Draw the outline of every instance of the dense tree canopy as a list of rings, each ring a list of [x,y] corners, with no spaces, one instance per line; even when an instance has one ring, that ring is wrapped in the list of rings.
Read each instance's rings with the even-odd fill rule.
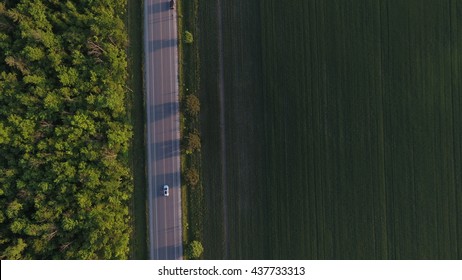
[[[123,87],[127,76],[125,48],[128,41],[123,21],[126,0],[15,0],[7,0],[0,3],[0,259],[99,259],[126,258],[128,253],[129,225],[128,201],[132,191],[132,181],[126,160],[131,131],[125,106],[127,94]]]

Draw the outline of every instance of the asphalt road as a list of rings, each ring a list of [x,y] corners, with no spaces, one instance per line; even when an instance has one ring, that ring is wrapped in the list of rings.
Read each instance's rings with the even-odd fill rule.
[[[145,0],[144,9],[145,71],[147,126],[147,160],[148,192],[150,259],[182,259],[183,254],[182,241],[181,209],[180,174],[180,133],[179,120],[177,34],[176,10],[169,9],[169,0]],[[163,196],[162,188],[165,184],[170,187],[170,193],[168,197]]]

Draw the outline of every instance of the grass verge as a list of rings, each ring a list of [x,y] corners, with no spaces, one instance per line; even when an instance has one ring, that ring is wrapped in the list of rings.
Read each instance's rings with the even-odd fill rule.
[[[185,31],[192,32],[195,41],[197,41],[199,34],[197,26],[199,1],[195,0],[193,1],[181,1],[177,2],[178,23],[179,51],[179,82],[181,114],[180,120],[182,143],[181,163],[182,171],[182,195],[183,223],[183,240],[185,247],[191,242],[195,240],[202,243],[203,235],[203,210],[204,206],[203,199],[203,186],[200,177],[198,183],[194,186],[188,183],[184,175],[187,170],[194,168],[201,174],[201,154],[200,149],[187,152],[187,148],[188,134],[200,131],[200,125],[199,118],[187,113],[186,99],[191,95],[199,96],[200,74],[199,45],[195,42],[186,44],[184,38]],[[185,254],[185,258],[191,258]]]
[[[129,157],[132,173],[134,185],[134,191],[130,208],[132,220],[132,234],[130,242],[130,259],[147,259],[148,254],[147,249],[147,242],[146,203],[147,199],[146,194],[145,153],[145,135],[144,131],[145,117],[142,64],[143,55],[142,30],[142,10],[143,0],[128,1],[127,25],[129,40],[129,46],[127,51],[128,63],[128,74],[129,72],[128,86],[132,94],[130,95],[132,99],[127,102],[131,106],[130,110],[131,114],[130,118],[133,128],[133,137]]]

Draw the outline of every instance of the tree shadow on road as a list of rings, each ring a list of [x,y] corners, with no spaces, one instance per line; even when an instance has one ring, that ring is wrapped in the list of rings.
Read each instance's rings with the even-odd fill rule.
[[[175,37],[174,39],[158,40],[153,40],[149,41],[148,47],[148,51],[150,52],[154,52],[161,49],[166,48],[168,48],[176,46],[178,41]]]
[[[177,171],[175,172],[158,174],[152,176],[152,180],[151,182],[154,189],[153,190],[154,197],[161,196],[163,196],[163,189],[162,189],[164,185],[168,185],[171,188],[179,188],[181,183],[180,180],[180,173],[181,172]]]
[[[183,257],[183,248],[181,244],[178,245],[174,245],[159,247],[156,251],[158,251],[158,256],[155,251],[154,253],[154,258],[156,259],[163,260],[167,260],[178,259]]]
[[[169,103],[160,104],[153,106],[151,106],[151,111],[155,112],[154,113],[154,117],[152,120],[150,117],[150,121],[157,121],[168,118],[169,117],[178,114],[179,108],[179,106],[177,102],[167,102]],[[170,93],[173,94],[174,92]]]
[[[180,148],[178,139],[173,139],[175,140],[169,140],[161,142],[153,143],[152,142],[151,147],[154,152],[151,159],[154,161],[157,161],[173,157],[179,156],[180,154]]]
[[[162,12],[166,11],[170,9],[169,2],[170,1],[163,1],[165,2],[156,3],[148,5],[147,9],[147,13],[149,14],[153,14]]]

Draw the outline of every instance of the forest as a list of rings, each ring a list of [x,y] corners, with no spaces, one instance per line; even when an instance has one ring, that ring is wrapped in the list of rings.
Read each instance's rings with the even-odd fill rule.
[[[76,0],[72,1],[52,0],[5,0],[0,3],[0,259],[126,259],[129,253],[130,221],[128,204],[133,190],[133,180],[127,159],[132,130],[128,117],[129,91],[126,86],[127,72],[126,48],[128,43],[124,19],[126,11],[126,0]]]

